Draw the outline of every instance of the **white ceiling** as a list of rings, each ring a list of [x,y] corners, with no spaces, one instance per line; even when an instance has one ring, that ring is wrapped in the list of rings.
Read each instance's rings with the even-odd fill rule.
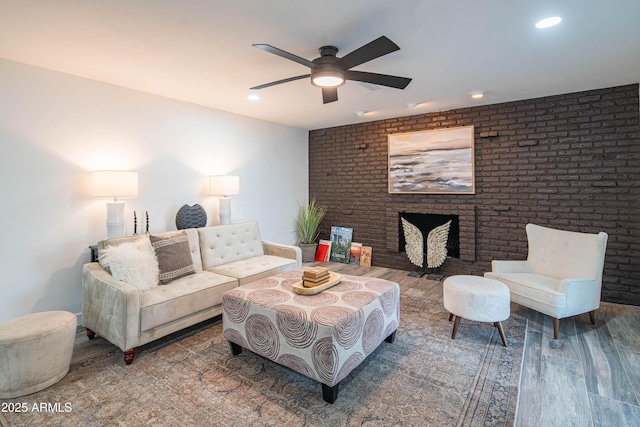
[[[0,58],[12,60],[299,128],[315,129],[359,122],[613,86],[640,82],[640,0],[325,0],[321,2],[302,0],[27,0],[0,0]],[[386,88],[373,91],[353,81],[338,89],[339,101],[323,105],[321,91],[305,79],[260,90],[261,101],[247,101],[250,87],[309,72],[306,67],[250,46],[255,43],[266,43],[310,60],[319,56],[317,50],[322,45],[336,45],[340,50],[339,57],[383,35],[387,36],[402,49],[354,68],[360,70],[414,78],[405,90]],[[535,21],[555,14],[564,18],[559,26],[545,30],[534,29]],[[480,101],[470,100],[469,91],[484,90],[487,95]],[[422,103],[413,109],[405,107],[408,102]],[[360,118],[354,114],[359,110],[371,111]]]

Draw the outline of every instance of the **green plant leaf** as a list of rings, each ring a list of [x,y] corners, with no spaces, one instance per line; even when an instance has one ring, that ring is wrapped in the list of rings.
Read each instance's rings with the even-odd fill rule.
[[[307,203],[300,206],[300,211],[296,226],[300,242],[306,244],[314,243],[319,234],[319,226],[327,211],[327,207],[317,203],[315,195]]]

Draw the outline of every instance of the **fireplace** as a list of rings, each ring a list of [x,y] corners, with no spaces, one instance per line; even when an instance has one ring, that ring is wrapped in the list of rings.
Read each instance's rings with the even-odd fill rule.
[[[447,217],[452,216],[457,217],[457,237],[451,239],[458,248],[452,248],[452,254],[457,253],[460,258],[454,261],[474,262],[476,259],[476,214],[477,206],[470,204],[463,204],[447,205],[431,203],[426,203],[406,202],[398,201],[386,209],[385,215],[386,242],[385,247],[388,251],[397,252],[404,252],[404,235],[401,224],[400,215],[409,213],[416,214],[442,215]]]
[[[399,228],[398,235],[398,251],[402,253],[405,249],[405,237],[402,228],[401,218],[403,218],[421,230],[423,236],[426,250],[426,245],[427,237],[430,231],[439,226],[451,221],[447,243],[447,257],[456,258],[460,258],[460,238],[459,215],[454,215],[432,214],[403,212],[399,212],[397,223]]]

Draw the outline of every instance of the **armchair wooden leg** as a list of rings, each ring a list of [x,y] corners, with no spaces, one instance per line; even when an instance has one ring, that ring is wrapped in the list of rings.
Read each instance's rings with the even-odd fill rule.
[[[449,321],[451,321],[452,320],[454,315],[452,314],[454,313],[450,313],[449,317]]]
[[[593,310],[589,312],[589,316],[590,318],[591,324],[595,325],[596,323],[596,317],[595,319],[596,310]]]
[[[558,339],[559,331],[559,320],[558,318],[554,318],[553,321],[554,335],[554,339]]]

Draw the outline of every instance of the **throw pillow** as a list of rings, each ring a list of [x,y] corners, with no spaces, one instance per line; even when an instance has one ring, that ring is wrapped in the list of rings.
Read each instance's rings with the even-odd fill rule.
[[[150,240],[157,257],[160,271],[159,280],[159,284],[166,284],[178,278],[195,273],[187,233],[183,231],[172,235],[164,236],[150,235]]]
[[[134,286],[143,291],[150,289],[158,284],[159,272],[158,261],[149,240],[145,238],[141,238],[134,241],[122,243],[118,245],[110,246],[104,249],[104,255],[108,258],[110,270],[114,279],[126,282]]]

